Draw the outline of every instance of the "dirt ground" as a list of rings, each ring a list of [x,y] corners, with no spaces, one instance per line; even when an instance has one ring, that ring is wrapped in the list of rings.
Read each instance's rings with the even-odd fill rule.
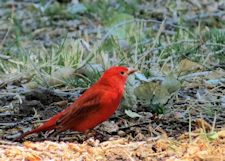
[[[106,28],[95,13],[80,13],[73,17],[67,14],[61,9],[67,9],[67,4],[61,4],[50,0],[49,3],[41,3],[35,0],[18,1],[10,0],[0,6],[0,20],[4,25],[0,26],[0,55],[1,65],[0,86],[0,160],[26,160],[30,161],[49,160],[113,160],[127,160],[131,161],[142,160],[166,160],[171,161],[186,160],[200,161],[204,160],[211,161],[220,161],[225,160],[225,103],[224,80],[225,70],[223,61],[219,62],[214,57],[210,60],[214,47],[218,56],[225,51],[223,42],[215,43],[209,42],[201,35],[198,42],[193,38],[194,44],[199,43],[196,48],[191,48],[183,58],[172,58],[178,55],[172,55],[161,68],[160,64],[155,64],[150,61],[161,62],[153,56],[147,63],[143,68],[155,66],[160,67],[159,71],[166,72],[173,63],[181,59],[188,64],[176,69],[184,73],[181,87],[169,96],[166,100],[160,99],[165,102],[155,109],[165,108],[163,112],[154,111],[152,105],[146,105],[137,99],[136,105],[132,110],[138,117],[131,117],[126,114],[124,107],[120,107],[112,117],[91,131],[84,134],[72,131],[68,131],[57,134],[53,131],[28,136],[19,142],[13,140],[22,134],[37,127],[50,117],[64,109],[81,95],[91,83],[82,86],[76,82],[74,87],[68,84],[54,88],[47,88],[44,83],[34,88],[28,88],[27,83],[40,82],[42,74],[49,70],[45,65],[41,70],[36,70],[42,63],[32,66],[26,56],[15,57],[23,53],[23,49],[32,53],[38,58],[51,51],[65,39],[65,34],[70,41],[81,37],[86,44],[84,48],[88,55],[91,48],[100,39],[102,43],[110,34],[106,32]],[[178,1],[177,12],[181,11],[183,15],[182,19],[178,13],[164,7],[164,3],[173,2],[159,0],[151,3],[139,4],[140,12],[136,14],[142,18],[148,18],[149,14],[144,15],[150,5],[152,19],[148,20],[153,24],[144,24],[146,31],[152,29],[148,34],[156,34],[155,37],[159,36],[163,27],[162,38],[171,41],[173,36],[181,31],[185,31],[184,35],[191,32],[186,30],[205,25],[211,27],[221,27],[224,17],[224,6],[222,2],[195,1],[187,2]],[[157,52],[169,46],[180,46],[172,43],[157,47],[155,43],[149,48],[151,42],[145,41],[142,47],[147,50],[138,55],[141,59],[144,54]],[[186,59],[190,53],[200,48],[204,55],[197,53],[196,59],[200,58],[204,59],[204,65]],[[129,53],[134,52],[136,46],[126,46],[123,41],[118,48],[126,53],[129,47]],[[178,25],[180,19],[191,26],[183,27]],[[167,21],[163,19],[164,14],[168,16]],[[216,38],[220,39],[217,32]],[[202,25],[198,24],[201,19]],[[57,66],[62,67],[65,63]],[[185,9],[191,7],[190,11]],[[17,67],[18,72],[14,73]],[[170,7],[175,6],[171,3]],[[195,57],[191,54],[190,58]]]
[[[1,160],[52,160],[50,159],[59,160],[172,160],[225,160],[225,130],[215,130],[219,133],[206,134],[212,127],[205,120],[197,119],[192,123],[192,132],[188,132],[189,125],[188,120],[184,121],[178,117],[166,115],[153,115],[149,112],[140,112],[144,117],[137,119],[130,119],[124,115],[118,114],[114,116],[91,132],[85,134],[69,131],[56,135],[51,134],[55,132],[36,135],[36,134],[29,136],[20,143],[12,141],[24,131],[29,130],[40,124],[44,120],[50,117],[67,106],[68,100],[70,100],[68,96],[60,97],[52,91],[41,89],[24,93],[21,106],[17,101],[19,100],[15,97],[6,97],[3,104],[9,101],[17,105],[17,108],[2,115],[0,123],[1,127],[0,156]],[[42,99],[47,97],[49,99]]]

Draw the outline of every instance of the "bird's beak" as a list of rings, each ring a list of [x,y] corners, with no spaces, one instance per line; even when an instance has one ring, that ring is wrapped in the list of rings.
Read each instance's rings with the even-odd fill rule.
[[[134,73],[139,70],[136,69],[129,69],[127,73],[129,75]]]

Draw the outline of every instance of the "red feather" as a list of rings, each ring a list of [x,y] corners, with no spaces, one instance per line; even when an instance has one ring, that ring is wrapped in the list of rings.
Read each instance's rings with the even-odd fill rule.
[[[93,128],[102,122],[108,119],[115,111],[118,107],[123,96],[124,88],[127,79],[129,74],[135,72],[135,70],[129,70],[128,68],[121,66],[116,67],[112,67],[106,71],[98,81],[93,85],[81,96],[72,104],[64,110],[51,118],[46,122],[42,125],[35,129],[29,132],[23,134],[15,140],[18,140],[30,134],[37,133],[54,129],[57,131],[61,132],[69,129],[77,131],[84,132],[89,129]]]

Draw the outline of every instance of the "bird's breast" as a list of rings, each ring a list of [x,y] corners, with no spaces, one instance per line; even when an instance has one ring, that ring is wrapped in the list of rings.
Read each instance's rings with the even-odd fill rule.
[[[122,97],[122,95],[118,93],[111,93],[113,94],[109,94],[108,97],[106,94],[105,100],[104,98],[102,105],[103,103],[103,107],[101,108],[103,108],[102,112],[109,117],[115,112],[119,105],[121,101]]]

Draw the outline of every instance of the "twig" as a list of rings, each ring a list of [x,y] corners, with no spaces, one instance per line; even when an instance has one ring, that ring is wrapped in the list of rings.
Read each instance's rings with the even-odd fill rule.
[[[4,60],[15,64],[24,66],[25,65],[21,62],[16,61],[10,58],[12,57],[5,55],[1,53],[0,54],[0,59],[3,59]]]
[[[2,40],[0,44],[0,48],[2,48],[9,33],[11,29],[11,28],[10,26],[7,30],[7,31]]]
[[[15,122],[0,122],[0,126],[12,127],[16,126],[25,122],[31,121],[32,119],[36,118],[36,114],[37,116],[36,112],[32,117],[29,117],[22,120],[18,122],[19,121]]]
[[[192,140],[192,135],[191,137],[192,131],[191,127],[192,125],[192,119],[190,109],[192,108],[188,108],[189,124],[188,128],[189,138],[190,143]]]
[[[186,16],[184,19],[184,20],[189,22],[190,21],[196,21],[200,19],[206,19],[210,17],[219,17],[220,18],[225,15],[225,12],[219,11],[217,11],[213,13],[202,13],[192,16]]]
[[[211,71],[203,71],[205,72],[200,72],[188,74],[188,75],[181,76],[180,75],[179,80],[184,80],[191,79],[195,77],[204,76],[209,75],[209,74],[213,72]]]
[[[215,129],[217,116],[217,113],[215,112],[213,123],[211,131],[212,133]]]
[[[210,42],[204,44],[207,46],[217,46],[224,47],[225,49],[225,44],[215,43],[208,43]]]
[[[130,128],[133,127],[139,126],[142,125],[148,124],[152,121],[146,121],[144,122],[135,124],[124,127],[120,127],[117,131],[121,130],[125,130]]]
[[[9,146],[17,145],[21,145],[17,142],[13,142],[4,140],[0,140],[0,144],[1,146],[4,145],[11,145]]]

